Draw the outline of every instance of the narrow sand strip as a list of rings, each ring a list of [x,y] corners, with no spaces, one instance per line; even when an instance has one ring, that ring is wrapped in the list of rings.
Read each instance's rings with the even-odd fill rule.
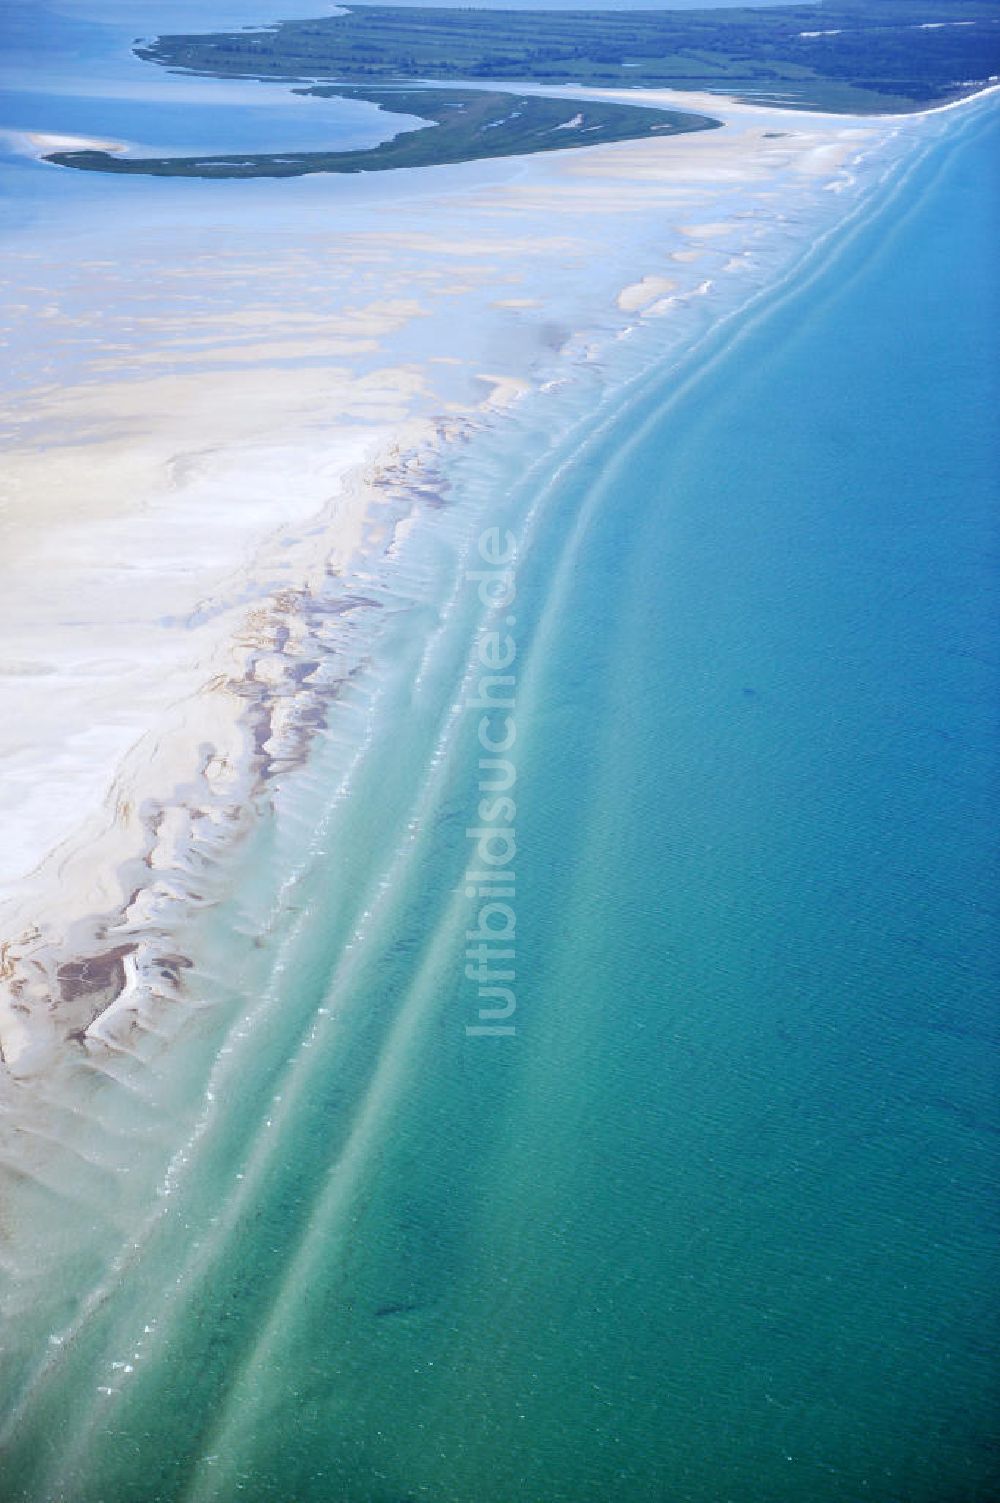
[[[790,115],[697,96],[663,95],[664,102],[724,116],[725,129],[525,159],[501,182],[469,170],[445,181],[432,172],[408,174],[405,192],[330,216],[331,182],[289,187],[287,216],[256,218],[239,185],[185,222],[92,227],[85,250],[22,240],[12,262],[6,332],[23,378],[0,414],[7,436],[0,599],[6,715],[0,729],[5,844],[0,864],[0,1050],[8,1068],[24,1075],[67,1039],[88,1050],[125,1047],[129,1030],[157,998],[183,987],[182,920],[213,856],[252,822],[269,785],[303,757],[338,680],[360,657],[371,572],[401,528],[433,524],[435,450],[502,414],[536,387],[555,388],[630,330],[632,320],[712,298],[716,269],[749,266],[769,235],[782,244],[784,206],[809,214],[860,147],[875,153],[908,124]],[[66,140],[36,135],[47,150]]]

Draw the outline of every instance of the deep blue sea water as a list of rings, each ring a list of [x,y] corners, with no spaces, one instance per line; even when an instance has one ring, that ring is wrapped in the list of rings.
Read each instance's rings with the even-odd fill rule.
[[[102,1196],[102,1234],[85,1237],[39,1305],[61,1345],[7,1355],[18,1419],[7,1435],[4,1498],[114,1503],[249,1499],[328,1503],[990,1503],[1000,1492],[996,1429],[996,1117],[997,497],[997,107],[965,108],[855,229],[830,238],[783,287],[603,408],[553,423],[542,399],[450,461],[451,503],[402,553],[404,610],[389,611],[368,672],[347,689],[311,762],[245,857],[239,889],[204,921],[194,989],[214,1003],[136,1091],[89,1090],[89,1147],[127,1144],[134,1179],[168,1142],[177,1152],[148,1224],[80,1161],[79,1214]],[[513,1034],[482,1036],[465,952],[483,916],[464,879],[482,813],[476,639],[485,623],[513,642],[516,859],[504,868],[516,917]],[[467,573],[485,528],[518,538],[517,597],[487,621]],[[122,1249],[109,1273],[96,1248]]]

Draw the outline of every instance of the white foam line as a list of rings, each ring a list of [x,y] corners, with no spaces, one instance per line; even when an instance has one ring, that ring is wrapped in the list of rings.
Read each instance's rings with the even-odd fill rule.
[[[51,1348],[29,1382],[16,1409],[0,1432],[0,1440],[15,1428],[37,1388],[64,1359],[89,1321],[114,1293],[131,1267],[135,1265],[167,1212],[200,1143],[215,1120],[235,1044],[248,1037],[270,1009],[281,1001],[280,981],[288,967],[288,958],[312,915],[313,905],[304,904],[283,942],[271,972],[271,982],[257,1006],[230,1029],[213,1065],[203,1095],[203,1108],[186,1141],[171,1157],[157,1192],[158,1201],[128,1246],[114,1261],[105,1279],[91,1292],[74,1321],[52,1338]],[[269,916],[270,928],[290,906],[293,894],[325,853],[332,817],[349,795],[353,783],[373,744],[378,707],[386,691],[376,684],[363,711],[364,730],[350,762],[333,793],[303,859],[281,883]],[[226,1217],[211,1243],[202,1245],[164,1296],[171,1302],[194,1280],[227,1228],[236,1221],[258,1175],[275,1150],[276,1137],[257,1137],[254,1153],[243,1165],[238,1178],[243,1188],[228,1197]],[[63,1447],[59,1477],[73,1475],[73,1457],[79,1454],[95,1424],[104,1425],[105,1416],[96,1412],[82,1420],[73,1448]],[[354,943],[362,944],[371,920],[389,889],[398,856],[375,884],[375,897],[352,936]],[[149,1356],[154,1335],[163,1335],[163,1311],[136,1341],[130,1371]],[[311,1048],[330,1009],[320,1008],[312,1025],[287,1063],[293,1066],[302,1051]],[[107,1384],[98,1389],[105,1402],[114,1399],[121,1384]],[[277,1102],[281,1102],[289,1090],[287,1070]],[[411,820],[407,839],[412,843],[420,829]],[[272,1132],[274,1116],[266,1119],[263,1131]],[[349,942],[344,952],[355,947]]]
[[[287,1303],[300,1300],[302,1288],[309,1287],[313,1267],[320,1259],[328,1267],[331,1256],[329,1229],[352,1197],[388,1119],[387,1106],[398,1096],[421,1024],[440,993],[429,983],[452,955],[451,937],[453,925],[465,903],[461,889],[453,895],[435,930],[434,936],[380,1053],[376,1070],[353,1122],[347,1142],[330,1171],[301,1242],[282,1279],[279,1297],[272,1303],[265,1327],[228,1390],[228,1399],[205,1444],[211,1453],[232,1455],[224,1440],[234,1421],[241,1427],[254,1423],[240,1389],[255,1370],[267,1365],[272,1351],[288,1328]],[[218,1473],[195,1480],[185,1496],[189,1503],[218,1498]]]
[[[220,1049],[205,1092],[203,1111],[185,1144],[173,1155],[161,1184],[161,1201],[150,1213],[137,1234],[114,1262],[108,1276],[89,1294],[76,1318],[53,1339],[53,1351],[40,1363],[19,1402],[0,1431],[0,1436],[9,1436],[16,1427],[39,1384],[45,1380],[93,1316],[119,1285],[123,1276],[136,1261],[169,1206],[165,1203],[177,1185],[197,1146],[214,1118],[219,1090],[232,1053],[232,1040],[243,1040],[278,998],[277,984],[287,967],[287,958],[312,913],[308,904],[300,913],[287,934],[272,972],[272,983],[250,1015],[228,1035],[227,1044]],[[620,399],[623,388],[616,389],[613,410],[595,426],[592,418],[580,420],[575,431],[587,428],[587,440],[573,449],[554,469],[526,513],[520,535],[525,543],[529,542],[544,504],[569,469],[604,436],[610,426],[622,420],[632,406],[646,396],[653,381],[663,382],[664,372],[658,369],[652,378],[647,370],[638,374],[623,387],[631,393],[623,404]],[[373,917],[381,908],[388,894],[396,889],[396,868],[404,868],[421,827],[418,815],[426,802],[453,737],[461,704],[451,706],[440,731],[423,788],[413,807],[407,835],[392,862],[375,884],[375,896],[355,934],[361,943]],[[749,301],[721,318],[682,354],[687,364],[709,338],[715,338],[724,325],[736,318],[746,318],[756,304],[766,300],[767,308],[742,328],[741,338],[768,312],[781,304],[773,295],[801,273],[802,267],[818,257],[831,237],[842,235],[845,223],[855,231],[857,219],[867,211],[873,194],[868,194],[845,221],[828,231],[799,259],[784,277],[755,294]],[[314,854],[283,882],[276,910],[286,901],[318,855],[334,811],[346,794],[372,743],[376,695],[366,722],[366,732],[318,828]],[[602,487],[595,487],[578,520],[561,560],[557,579],[564,582],[579,538]],[[355,961],[346,955],[331,980],[334,990],[349,978]],[[675,400],[722,356],[717,355],[679,387],[671,400]],[[389,1039],[416,1025],[409,1012],[404,1011]],[[521,478],[518,490],[552,457],[544,453]],[[893,200],[926,155],[925,151],[904,173],[893,192]],[[370,1131],[369,1117],[375,1106],[370,1105],[356,1130],[363,1137]],[[628,448],[641,441],[651,422],[660,418],[662,409],[638,430]],[[922,113],[927,115],[969,105],[969,99]],[[438,934],[450,920],[451,910],[462,901],[457,893],[447,915],[438,926]],[[812,283],[823,267],[815,269],[805,282],[796,284],[796,293]],[[463,681],[464,685],[475,662],[472,646]],[[421,969],[420,976],[433,964],[433,946]],[[899,164],[893,164],[879,180],[879,187]],[[306,1256],[311,1243],[308,1235],[299,1258]],[[152,1335],[157,1326],[147,1324],[143,1336]],[[320,1009],[319,1017],[328,1017],[328,1009]],[[114,1389],[109,1389],[105,1397],[113,1397]],[[198,1262],[208,1255],[202,1250]],[[994,88],[983,93],[1000,92]]]
[[[204,1092],[202,1109],[187,1139],[172,1155],[156,1193],[157,1200],[133,1237],[111,1263],[108,1273],[89,1293],[73,1320],[52,1337],[51,1348],[35,1369],[16,1404],[0,1427],[0,1443],[15,1433],[35,1393],[64,1360],[87,1325],[117,1290],[131,1268],[137,1264],[163,1218],[171,1211],[170,1199],[179,1185],[182,1174],[215,1119],[234,1040],[245,1039],[268,1010],[281,1000],[278,982],[286,969],[286,958],[312,913],[308,904],[300,912],[284,940],[272,971],[272,981],[255,1007],[231,1029],[215,1060]],[[319,826],[301,868],[283,881],[280,891],[285,898],[297,886],[305,870],[311,866],[325,839],[332,816],[371,742],[371,720],[368,729]],[[72,1475],[71,1457],[86,1440],[81,1435],[73,1452],[63,1447],[61,1474]],[[80,1426],[90,1431],[95,1423],[104,1423],[101,1416],[87,1415]],[[115,1389],[101,1391],[107,1400],[114,1396]],[[144,1334],[152,1334],[152,1326]]]
[[[386,868],[369,883],[364,907],[327,986],[326,1002],[334,1002],[336,993],[344,989],[361,961],[364,947],[385,906],[394,898],[426,822],[422,816],[434,795],[439,772],[454,742],[454,732],[464,706],[459,700],[446,713],[428,764],[428,773],[411,807],[404,837]],[[271,1101],[282,1109],[268,1117],[249,1157],[241,1164],[240,1188],[227,1198],[225,1217],[215,1219],[216,1232],[211,1242],[202,1244],[174,1283],[167,1297],[172,1303],[195,1280],[224,1236],[238,1221],[244,1205],[277,1148],[279,1134],[274,1132],[294,1110],[297,1060],[318,1041],[320,1032],[334,1015],[329,1005],[318,1009],[311,1026],[288,1061],[290,1067],[281,1078],[282,1089]],[[272,970],[272,982],[259,1006],[227,1035],[205,1089],[203,1112],[184,1145],[174,1154],[158,1191],[163,1200],[175,1193],[199,1143],[213,1122],[228,1066],[221,1063],[234,1053],[234,1043],[247,1037],[273,1003],[281,999],[278,983],[287,970],[288,956],[312,914],[312,905],[305,905],[289,933]],[[355,774],[365,760],[373,740],[377,706],[384,690],[374,695],[363,738],[330,803],[305,859],[282,883],[272,912],[276,914],[322,855],[331,817],[348,793]],[[71,1345],[83,1324],[118,1284],[128,1265],[136,1260],[141,1244],[147,1243],[166,1208],[161,1206],[132,1245],[128,1263],[117,1262],[102,1298],[98,1293],[75,1325],[58,1336],[58,1355]],[[165,1336],[162,1311],[155,1327],[136,1343],[135,1363],[145,1357],[154,1334]],[[475,638],[463,673],[462,690],[467,691],[478,669]],[[65,1474],[70,1475],[73,1467],[64,1453]],[[108,1384],[104,1397],[110,1399],[117,1390]],[[86,1442],[85,1434],[78,1441],[76,1452]],[[51,1366],[59,1357],[52,1355],[47,1365]]]

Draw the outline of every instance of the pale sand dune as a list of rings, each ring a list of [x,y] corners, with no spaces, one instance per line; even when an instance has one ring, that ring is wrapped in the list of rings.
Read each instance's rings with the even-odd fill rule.
[[[731,234],[733,227],[729,222],[690,225],[679,225],[680,232],[688,237],[698,239],[710,239]]]
[[[618,295],[616,301],[618,308],[624,312],[635,312],[647,309],[677,286],[677,280],[656,275],[646,275],[639,281],[624,288]]]
[[[353,650],[339,623],[319,609],[332,580],[363,584],[377,558],[426,513],[426,465],[436,445],[480,420],[496,421],[538,383],[552,389],[573,367],[554,352],[565,346],[593,362],[629,315],[712,295],[713,281],[692,264],[710,255],[745,255],[790,193],[846,181],[845,160],[888,139],[889,126],[664,94],[664,101],[725,116],[726,129],[529,159],[502,184],[467,174],[464,187],[438,193],[434,174],[414,175],[401,201],[353,209],[348,223],[332,223],[328,210],[248,237],[212,227],[129,240],[128,227],[95,234],[80,265],[73,247],[46,247],[13,263],[8,334],[46,352],[49,371],[0,413],[8,433],[0,560],[0,674],[7,712],[0,726],[0,810],[6,830],[0,865],[0,1041],[6,1065],[24,1073],[74,1028],[95,1048],[122,1047],[132,1020],[166,988],[161,957],[178,952],[177,932],[198,868],[191,855],[223,845],[253,817],[250,793],[268,768],[291,766],[305,746],[300,706],[318,702],[296,673],[311,659]],[[97,979],[88,991],[59,981],[58,965],[82,956]],[[332,185],[322,182],[306,202],[328,203]]]
[[[560,250],[571,250],[575,248],[575,242],[564,237],[545,235],[539,237],[501,238],[491,234],[477,239],[471,237],[451,238],[428,233],[383,231],[374,236],[380,246],[399,246],[409,252],[418,251],[446,257],[463,256],[517,257]]]
[[[530,382],[515,377],[483,373],[477,373],[476,379],[490,385],[491,390],[485,402],[491,407],[502,408],[510,406],[531,389]]]
[[[59,151],[97,150],[120,153],[127,149],[123,143],[104,139],[61,134],[35,133],[26,133],[22,138],[33,155],[42,156]]]
[[[261,343],[213,344],[210,348],[184,349],[167,342],[156,350],[140,354],[130,351],[127,359],[130,366],[163,367],[191,364],[215,368],[226,365],[249,365],[259,368],[262,362],[298,362],[304,359],[342,360],[347,357],[375,352],[380,348],[377,340],[335,339],[319,337]],[[94,363],[94,370],[113,372],[122,364],[120,357]]]

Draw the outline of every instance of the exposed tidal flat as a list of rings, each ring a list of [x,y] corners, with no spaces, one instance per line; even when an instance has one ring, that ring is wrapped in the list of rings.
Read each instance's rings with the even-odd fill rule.
[[[586,406],[684,345],[790,268],[815,236],[832,231],[904,156],[923,125],[783,115],[730,104],[724,130],[490,164],[392,176],[391,187],[301,184],[95,181],[91,193],[78,191],[82,176],[14,155],[8,176],[31,207],[26,226],[8,235],[5,680],[18,705],[4,740],[4,986],[0,1044],[8,1068],[35,1070],[54,1038],[125,1043],[147,996],[170,988],[185,952],[174,931],[201,885],[200,865],[254,818],[255,801],[302,757],[330,699],[356,666],[367,621],[382,614],[381,572],[398,550],[398,525],[433,518],[446,500],[434,478],[448,444],[467,441],[515,404],[566,383]]]
[[[7,513],[21,584],[10,608],[21,732],[46,774],[9,801],[21,905],[9,961],[28,977],[6,1026],[5,1480],[11,1498],[455,1500],[961,1500],[992,1498],[990,1278],[989,853],[990,588],[983,567],[995,454],[988,436],[995,309],[984,302],[997,219],[984,185],[996,145],[996,108],[984,103],[902,126],[729,110],[724,131],[496,169],[459,168],[385,192],[285,184],[149,186],[133,228],[107,232],[81,197],[71,252],[23,234],[12,264],[31,330],[49,307],[53,342],[21,342],[12,460],[25,513]],[[466,577],[485,527],[517,536],[518,1037],[470,1040],[476,996],[465,977],[467,832],[478,797],[474,718],[462,709],[483,607]],[[97,826],[74,835],[66,812],[100,804],[118,750],[131,755]],[[118,948],[129,986],[122,998],[95,962]],[[129,201],[135,181],[92,189],[101,212]],[[43,503],[62,540],[55,560],[37,524]],[[25,881],[57,830],[72,843]],[[107,723],[105,746],[78,738]]]

